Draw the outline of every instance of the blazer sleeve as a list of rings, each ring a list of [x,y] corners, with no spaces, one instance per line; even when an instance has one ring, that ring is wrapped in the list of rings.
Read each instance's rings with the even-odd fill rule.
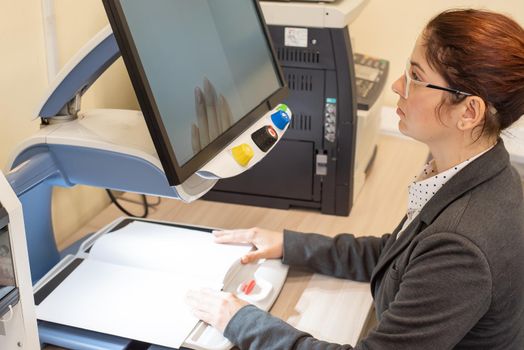
[[[413,255],[413,259],[402,276],[394,276],[401,279],[400,289],[388,308],[381,316],[381,320],[376,329],[355,345],[355,349],[370,350],[417,350],[422,349],[431,350],[452,349],[476,323],[487,310],[491,301],[492,280],[488,263],[479,248],[467,239],[455,234],[446,234],[442,233],[421,241]],[[333,350],[352,349],[351,345],[342,345],[323,342],[250,305],[243,308],[235,315],[226,328],[225,336],[244,350],[266,349]]]
[[[284,230],[283,263],[294,266],[306,267],[322,274],[358,281],[369,282],[374,268],[383,249],[391,234],[386,234],[381,237],[356,237],[351,234],[339,234],[333,238],[324,236],[317,234],[307,234]]]

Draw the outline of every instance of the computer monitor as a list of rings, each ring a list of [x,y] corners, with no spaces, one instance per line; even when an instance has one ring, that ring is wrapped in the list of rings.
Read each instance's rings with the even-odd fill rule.
[[[285,98],[287,89],[270,41],[268,32],[257,0],[103,0],[104,5],[156,149],[170,185],[180,184],[223,150],[227,144]]]

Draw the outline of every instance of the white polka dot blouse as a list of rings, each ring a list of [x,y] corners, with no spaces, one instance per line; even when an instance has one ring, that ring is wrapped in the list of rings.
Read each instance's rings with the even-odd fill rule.
[[[400,232],[398,233],[397,238],[403,233],[406,228],[421,211],[425,205],[437,192],[441,188],[456,174],[472,161],[488,151],[494,146],[492,146],[486,150],[467,160],[451,168],[440,173],[436,173],[434,160],[432,160],[424,166],[422,171],[408,187],[409,194],[408,199],[408,203],[407,218]]]

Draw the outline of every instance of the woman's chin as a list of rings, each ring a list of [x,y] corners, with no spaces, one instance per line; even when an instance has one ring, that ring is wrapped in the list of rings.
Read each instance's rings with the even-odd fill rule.
[[[406,126],[404,121],[401,118],[398,123],[398,128],[399,132],[403,135],[411,138],[412,137],[409,132],[409,131]]]

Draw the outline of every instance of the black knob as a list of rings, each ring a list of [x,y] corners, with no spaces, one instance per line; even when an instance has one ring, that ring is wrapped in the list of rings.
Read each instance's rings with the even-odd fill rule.
[[[278,139],[278,134],[272,126],[268,125],[259,129],[252,134],[251,137],[254,142],[263,152],[267,152],[274,144]]]

